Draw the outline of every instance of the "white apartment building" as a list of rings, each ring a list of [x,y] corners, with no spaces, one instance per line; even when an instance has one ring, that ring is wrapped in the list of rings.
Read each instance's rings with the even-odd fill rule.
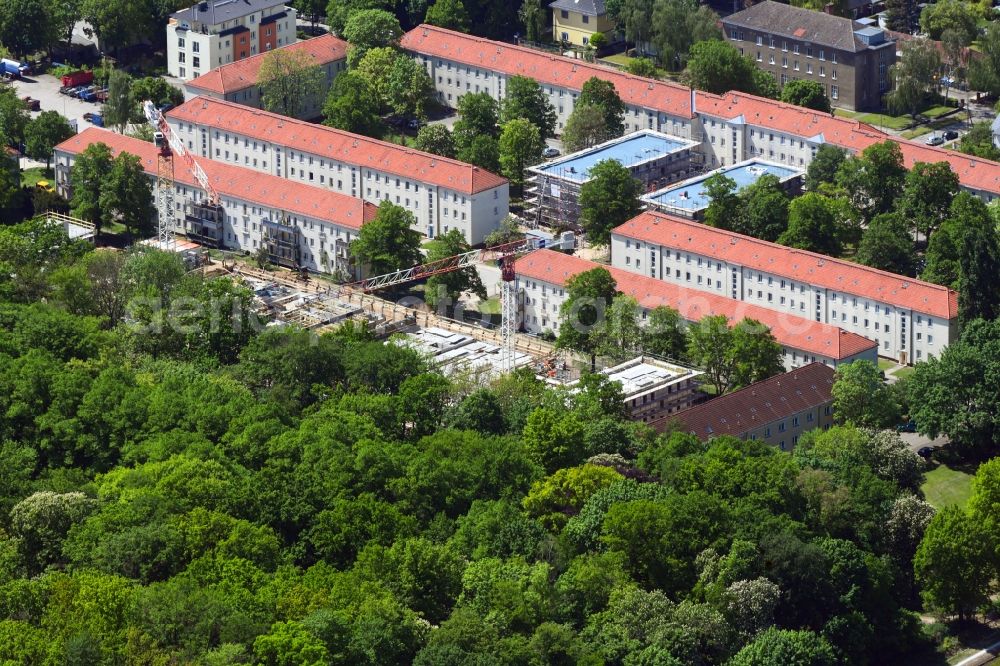
[[[241,60],[220,66],[185,83],[185,100],[201,95],[231,102],[254,108],[262,108],[261,89],[258,83],[260,70],[267,53],[262,53]],[[329,34],[279,47],[277,50],[304,55],[322,73],[322,83],[316,88],[305,102],[297,118],[308,119],[319,117],[328,92],[335,77],[346,68],[347,42]]]
[[[434,84],[440,101],[450,107],[455,107],[460,97],[469,92],[486,92],[499,101],[505,96],[507,80],[517,75],[532,78],[539,83],[557,113],[557,134],[565,125],[584,82],[594,76],[613,81],[626,107],[625,132],[631,132],[650,129],[683,138],[692,138],[692,116],[690,112],[690,93],[687,88],[630,75],[618,70],[527,48],[493,41],[424,24],[405,34],[400,44],[425,66]]]
[[[778,312],[832,325],[876,342],[879,354],[908,364],[937,356],[957,335],[957,293],[944,287],[849,262],[775,244],[649,210],[612,231],[611,256],[615,268]]]
[[[619,291],[636,299],[644,324],[650,311],[660,305],[676,309],[684,320],[694,323],[709,315],[725,315],[732,325],[748,318],[759,322],[769,329],[782,349],[784,367],[790,370],[816,361],[834,367],[860,359],[877,362],[876,342],[855,333],[791,313],[778,312],[756,304],[668,283],[661,280],[614,267],[608,267],[558,252],[543,249],[535,251],[517,260],[515,267],[516,282],[520,299],[520,326],[529,333],[557,332],[562,322],[561,307],[567,297],[565,286],[567,281],[576,274],[598,267],[606,268],[615,279]]]
[[[166,27],[168,74],[183,79],[195,78],[217,67],[296,42],[296,9],[285,5],[284,0],[207,0],[171,14]]]
[[[356,272],[347,247],[356,238],[363,223],[372,219],[378,211],[375,205],[326,189],[289,181],[244,168],[203,159],[199,162],[220,197],[224,217],[217,220],[199,219],[197,204],[206,201],[206,195],[188,169],[175,164],[175,211],[173,226],[175,232],[205,245],[253,253],[266,246],[273,262],[295,268],[305,268],[314,272],[336,273],[347,278]],[[146,172],[152,180],[156,179],[158,149],[151,143],[97,128],[89,128],[55,147],[54,154],[57,189],[64,196],[71,197],[70,171],[77,155],[93,143],[105,143],[115,155],[125,151],[139,157]]]
[[[888,135],[865,123],[738,92],[719,95],[692,90],[680,85],[633,76],[608,67],[486,39],[424,24],[403,35],[402,44],[429,72],[440,100],[453,108],[461,96],[469,92],[487,92],[499,101],[505,96],[507,78],[518,75],[536,79],[557,112],[557,132],[562,129],[586,80],[594,76],[613,82],[626,107],[625,132],[651,129],[700,142],[695,151],[702,153],[706,170],[758,158],[803,169],[808,166],[820,144],[831,143],[856,154],[873,144],[888,140],[899,143],[907,169],[916,163],[946,161],[959,177],[962,188],[989,202],[1000,196],[1000,167],[995,162]]]
[[[416,218],[415,229],[431,238],[457,228],[472,245],[482,243],[486,235],[497,228],[509,212],[509,185],[506,179],[469,164],[320,125],[305,122],[215,99],[198,97],[166,113],[170,126],[194,154],[377,203],[390,201],[409,210]]]

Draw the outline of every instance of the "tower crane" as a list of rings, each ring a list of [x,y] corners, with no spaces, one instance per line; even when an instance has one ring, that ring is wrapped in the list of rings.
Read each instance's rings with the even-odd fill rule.
[[[171,223],[174,213],[174,155],[180,156],[187,168],[191,171],[207,198],[200,206],[211,210],[211,216],[216,217],[220,208],[218,193],[211,184],[206,174],[189,150],[185,148],[183,142],[171,129],[161,112],[152,101],[147,100],[142,103],[143,111],[148,123],[154,129],[154,144],[159,147],[157,166],[157,211],[158,215],[157,238],[160,248],[166,250],[173,248],[174,236]]]
[[[539,240],[526,238],[522,240],[467,252],[413,267],[373,277],[344,286],[367,293],[444,273],[471,267],[480,262],[499,261],[501,270],[501,368],[504,373],[512,372],[514,366],[517,307],[514,266],[514,261],[518,256],[539,247]]]

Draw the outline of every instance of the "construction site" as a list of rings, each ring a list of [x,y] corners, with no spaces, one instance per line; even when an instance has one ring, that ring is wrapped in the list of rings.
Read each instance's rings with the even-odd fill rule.
[[[642,183],[644,190],[648,192],[656,190],[700,172],[704,161],[696,150],[698,143],[651,130],[644,130],[611,140],[528,169],[529,175],[525,193],[527,207],[524,215],[535,224],[559,230],[580,231],[578,223],[580,212],[579,200],[581,188],[591,177],[591,170],[599,163],[608,160],[617,162],[627,169],[631,175]]]

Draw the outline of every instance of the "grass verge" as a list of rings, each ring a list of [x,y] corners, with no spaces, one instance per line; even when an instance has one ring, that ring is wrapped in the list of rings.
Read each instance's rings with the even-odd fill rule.
[[[925,474],[925,481],[921,488],[928,502],[939,510],[947,506],[954,505],[961,508],[965,506],[971,495],[971,485],[972,475],[941,464]]]

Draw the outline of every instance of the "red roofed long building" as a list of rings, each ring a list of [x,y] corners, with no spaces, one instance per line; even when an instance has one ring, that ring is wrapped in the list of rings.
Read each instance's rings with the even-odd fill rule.
[[[253,252],[263,245],[271,247],[278,236],[291,253],[283,263],[322,272],[351,272],[352,266],[347,250],[349,243],[357,236],[362,224],[374,218],[378,206],[359,199],[325,189],[294,182],[241,167],[202,158],[199,163],[214,188],[219,193],[225,216],[219,229],[206,229],[201,221],[190,219],[191,202],[204,199],[205,195],[193,175],[179,159],[174,162],[175,201],[178,207],[173,223],[175,231],[205,244]],[[78,154],[92,144],[101,143],[108,145],[114,155],[125,152],[138,156],[145,171],[152,179],[156,178],[158,149],[151,143],[97,128],[89,128],[56,146],[54,152],[57,189],[64,196],[71,196],[70,170]]]
[[[650,129],[701,142],[696,151],[703,155],[706,170],[731,165],[756,157],[800,168],[807,167],[820,144],[831,143],[856,154],[875,143],[890,140],[899,143],[907,169],[917,162],[946,161],[957,174],[962,187],[989,202],[1000,195],[1000,164],[968,155],[890,136],[867,124],[736,91],[720,95],[696,91],[677,84],[638,77],[605,66],[422,24],[404,35],[401,45],[428,69],[440,100],[452,108],[467,92],[487,92],[499,101],[505,96],[507,78],[518,75],[536,79],[557,113],[557,133],[563,129],[585,80],[594,77],[613,82],[627,109],[624,120],[626,132]]]
[[[832,388],[834,381],[834,371],[821,363],[813,363],[756,383],[744,388],[681,411],[649,424],[661,433],[678,426],[681,432],[690,433],[704,441],[727,435],[746,440],[759,440],[787,451],[796,445],[801,434],[816,428],[828,429],[833,423],[832,404]]]
[[[262,62],[273,52],[255,54],[248,58],[220,66],[184,84],[187,97],[203,95],[255,108],[262,108],[261,93],[258,83]],[[320,36],[275,49],[273,53],[303,54],[322,74],[322,85],[315,89],[297,116],[305,119],[318,117],[334,77],[346,67],[347,42],[330,34]]]
[[[417,222],[415,229],[432,238],[457,228],[471,244],[479,244],[509,213],[509,185],[506,179],[472,165],[394,144],[207,97],[198,97],[166,113],[168,123],[194,154],[373,202],[391,201],[413,212]]]
[[[611,249],[612,265],[621,270],[758,307],[830,324],[877,342],[879,354],[909,363],[937,356],[957,335],[957,293],[945,287],[882,271],[862,265],[764,241],[657,212],[646,211],[612,231]]]
[[[782,348],[784,367],[791,369],[812,362],[823,363],[833,367],[859,359],[877,361],[876,342],[837,327],[792,314],[779,312],[754,304],[667,283],[661,280],[606,266],[550,250],[537,250],[517,260],[515,268],[518,289],[522,296],[521,326],[530,333],[556,332],[561,324],[560,307],[566,299],[566,282],[576,274],[598,267],[606,268],[616,280],[618,291],[637,299],[644,321],[649,311],[659,306],[668,306],[678,311],[685,320],[693,322],[710,315],[725,315],[732,325],[748,318],[758,321],[768,328]]]

